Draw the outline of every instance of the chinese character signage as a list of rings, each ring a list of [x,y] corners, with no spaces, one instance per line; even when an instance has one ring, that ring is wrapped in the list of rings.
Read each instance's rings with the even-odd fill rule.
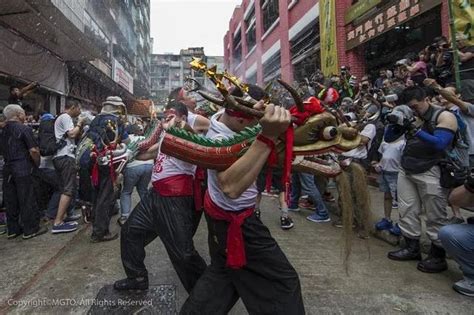
[[[441,4],[442,0],[398,0],[390,2],[391,3],[370,17],[359,23],[353,26],[355,28],[346,34],[346,49],[349,50],[361,44],[398,26],[403,24],[412,18],[421,14]]]
[[[321,69],[324,75],[328,76],[332,74],[336,74],[339,72],[336,39],[336,26],[335,3],[336,0],[319,0],[320,8],[320,29]]]
[[[474,45],[474,1],[464,0],[452,0],[453,11],[456,31],[467,35],[469,41],[468,45]]]
[[[113,65],[112,72],[113,80],[123,87],[129,92],[133,94],[133,78],[124,68],[117,60],[113,59]]]

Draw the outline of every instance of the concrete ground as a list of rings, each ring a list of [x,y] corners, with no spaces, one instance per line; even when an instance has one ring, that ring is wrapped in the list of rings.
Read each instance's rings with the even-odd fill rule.
[[[449,270],[440,274],[425,274],[416,270],[416,262],[395,262],[386,258],[386,253],[394,248],[390,245],[373,237],[368,240],[354,239],[353,253],[350,259],[349,274],[345,273],[342,263],[341,230],[328,223],[320,224],[309,222],[304,218],[311,213],[307,210],[292,214],[295,224],[292,230],[282,231],[279,226],[279,213],[276,198],[264,197],[261,217],[299,274],[307,314],[398,314],[402,313],[417,314],[474,314],[474,299],[459,295],[451,289],[453,283],[463,277],[454,261],[449,261]],[[78,232],[61,235],[48,234],[26,241],[19,239],[7,240],[5,235],[0,237],[0,314],[83,314],[88,312],[91,306],[90,302],[102,287],[124,277],[120,259],[119,240],[98,244],[90,244],[89,237],[92,228],[83,224]],[[181,306],[187,296],[172,267],[162,243],[158,239],[147,247],[146,264],[151,272],[151,285],[173,284],[177,287],[177,308]],[[203,219],[194,241],[198,250],[208,262],[207,236],[205,223]],[[382,214],[382,194],[371,188],[372,201],[375,218]],[[232,310],[231,314],[247,314],[240,301]],[[52,299],[67,299],[62,306],[50,306]],[[113,229],[118,230],[114,219]],[[17,306],[21,302],[27,306]]]

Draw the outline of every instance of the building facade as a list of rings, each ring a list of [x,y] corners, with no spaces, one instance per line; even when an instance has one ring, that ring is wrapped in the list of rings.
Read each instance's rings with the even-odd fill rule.
[[[150,83],[149,79],[151,44],[149,27],[150,4],[148,0],[95,1],[91,0],[5,0],[0,2],[0,26],[1,48],[5,58],[0,59],[0,105],[6,105],[8,97],[8,86],[14,84],[23,85],[36,80],[41,86],[25,99],[36,113],[45,110],[55,113],[62,111],[66,97],[79,99],[85,107],[95,111],[100,109],[100,105],[108,95],[119,95],[130,104],[137,98],[150,96]]]
[[[241,5],[236,7],[229,23],[229,28],[224,38],[224,66],[237,76],[249,83],[263,84],[279,76],[287,81],[302,81],[310,77],[318,69],[324,68],[321,63],[321,49],[328,49],[337,61],[338,69],[342,66],[349,66],[353,74],[360,76],[394,64],[397,60],[401,59],[409,52],[418,52],[430,44],[435,37],[442,35],[449,37],[448,0],[269,0],[243,0]],[[335,20],[335,30],[329,35],[333,37],[328,43],[337,47],[326,47],[320,43],[320,33],[325,33],[330,18]],[[321,12],[327,12],[327,5],[334,5],[331,16],[321,16]]]
[[[445,36],[449,38],[449,9],[448,0],[369,0],[365,1],[343,0],[337,0],[336,5],[337,47],[339,66],[346,65],[351,67],[351,72],[358,76],[368,73],[374,73],[379,69],[392,66],[398,60],[402,59],[408,53],[416,53],[433,43],[433,39],[438,36]]]
[[[244,0],[240,6],[236,7],[229,23],[229,29],[224,38],[224,62],[227,69],[246,82],[262,84],[281,76],[285,81],[302,80],[310,77],[319,66],[320,62],[319,27],[319,1],[293,0]]]
[[[156,104],[164,105],[169,94],[174,89],[183,86],[184,82],[187,77],[193,78],[207,89],[214,89],[212,83],[204,77],[203,73],[192,70],[189,64],[193,57],[200,58],[207,62],[210,65],[217,65],[219,71],[224,71],[223,56],[206,56],[203,47],[195,47],[181,50],[179,54],[153,54],[151,58],[151,90],[152,98]]]

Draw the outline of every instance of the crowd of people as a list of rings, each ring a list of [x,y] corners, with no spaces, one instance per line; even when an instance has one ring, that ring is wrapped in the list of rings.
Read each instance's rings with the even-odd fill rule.
[[[294,314],[303,314],[304,308],[298,275],[260,219],[261,197],[269,184],[265,164],[278,136],[286,130],[291,121],[289,111],[283,106],[256,104],[266,114],[259,120],[262,130],[254,142],[240,159],[225,171],[208,170],[207,174],[197,166],[160,152],[159,140],[151,124],[129,124],[126,119],[126,107],[120,97],[107,97],[96,117],[81,111],[81,104],[74,100],[67,100],[64,112],[57,117],[45,112],[38,116],[39,124],[36,131],[25,124],[26,114],[19,96],[35,84],[22,89],[12,88],[8,106],[3,109],[0,125],[0,148],[3,186],[2,201],[7,213],[0,220],[6,221],[7,240],[21,237],[26,240],[48,232],[42,219],[52,220],[52,234],[68,233],[77,230],[80,219],[92,223],[91,243],[115,240],[119,235],[109,232],[110,218],[119,213],[118,223],[121,227],[121,258],[127,277],[114,284],[116,290],[148,289],[148,274],[144,262],[146,246],[159,236],[179,277],[190,296],[183,307],[183,313],[224,313],[229,311],[240,296],[251,314],[263,309]],[[459,208],[474,206],[474,92],[474,47],[465,46],[465,36],[456,37],[460,59],[460,91],[456,86],[451,45],[445,37],[436,38],[433,44],[417,54],[406,56],[388,69],[379,70],[377,77],[363,76],[360,80],[350,73],[350,67],[342,67],[339,75],[326,78],[319,72],[298,87],[305,97],[315,96],[328,111],[341,111],[345,121],[360,131],[361,143],[356,149],[329,158],[338,158],[341,167],[356,163],[378,176],[379,189],[384,195],[384,216],[374,227],[405,239],[403,248],[388,253],[389,260],[417,260],[419,271],[433,273],[447,270],[446,250],[461,266],[465,278],[454,285],[455,291],[474,297],[474,219],[464,219]],[[256,119],[234,110],[222,109],[208,118],[196,113],[196,102],[182,87],[170,93],[162,124],[163,128],[180,127],[213,139],[225,139],[257,123]],[[290,196],[287,200],[281,172],[273,170],[272,185],[279,198],[281,229],[294,228],[290,213],[305,208],[314,210],[306,219],[315,223],[326,223],[332,221],[327,204],[337,200],[328,187],[328,179],[308,173],[292,172]],[[195,248],[192,240],[202,216],[203,207],[208,225],[211,264],[207,265]],[[422,213],[426,213],[426,234],[432,243],[429,255],[422,260],[420,246]],[[267,99],[266,91],[250,84],[248,95],[257,100]],[[130,144],[137,146],[138,155],[130,163]],[[141,201],[134,207],[131,198],[135,187]],[[355,213],[355,228],[366,230]],[[283,96],[273,101],[286,105]],[[398,209],[399,217],[392,215],[392,209]],[[84,210],[80,214],[74,210],[78,207]],[[333,225],[342,226],[340,218]]]

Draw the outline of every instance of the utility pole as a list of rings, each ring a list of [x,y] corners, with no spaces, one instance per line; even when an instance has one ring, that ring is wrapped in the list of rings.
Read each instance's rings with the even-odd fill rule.
[[[459,60],[460,62],[459,55],[457,45],[456,37],[455,20],[453,6],[453,0],[448,0],[449,11],[450,25],[450,29],[452,41],[453,54],[454,58],[454,66],[456,86],[459,92],[461,88],[461,84],[459,68]]]

